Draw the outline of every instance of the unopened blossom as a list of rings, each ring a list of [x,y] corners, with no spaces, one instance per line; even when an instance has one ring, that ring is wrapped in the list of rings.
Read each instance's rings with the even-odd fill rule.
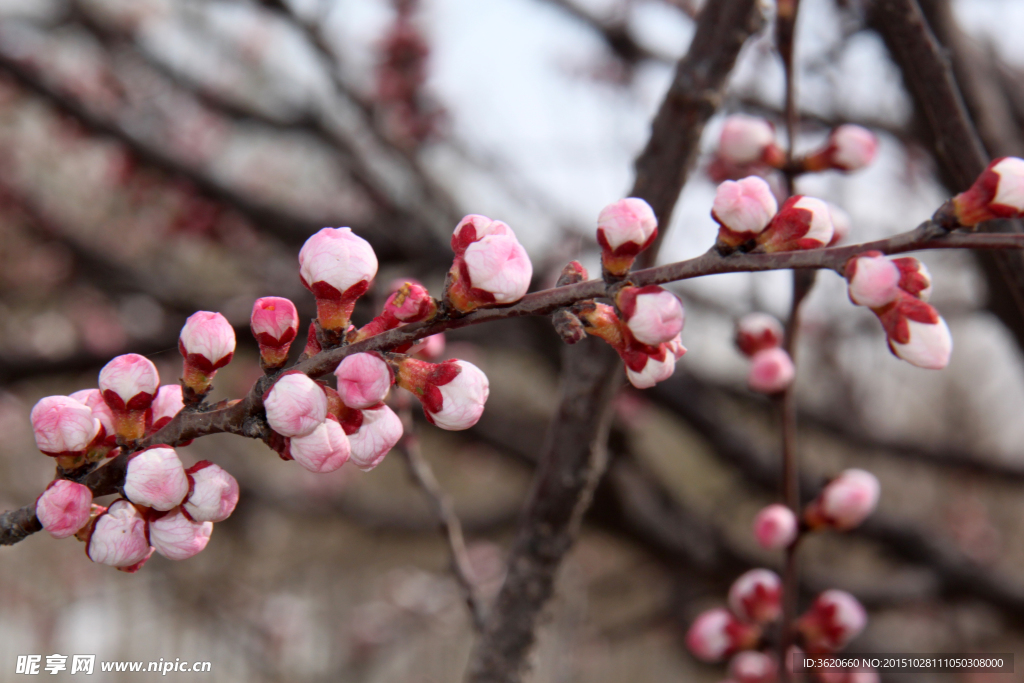
[[[717,662],[740,650],[747,649],[756,644],[761,632],[758,626],[742,622],[726,609],[716,608],[704,612],[698,616],[687,632],[686,641],[687,647],[697,658],[707,662]]]
[[[730,679],[736,683],[772,683],[776,680],[778,672],[778,665],[774,657],[764,653],[749,650],[736,653],[730,661],[728,668]]]
[[[296,462],[309,471],[317,473],[333,472],[341,467],[349,460],[351,453],[350,441],[338,421],[329,417],[307,436],[290,438],[289,453]]]
[[[752,356],[747,379],[748,385],[752,391],[771,395],[784,391],[791,385],[795,377],[795,367],[788,353],[780,346],[759,351]]]
[[[945,321],[933,307],[916,297],[901,290],[895,301],[884,308],[876,312],[886,332],[890,350],[898,357],[918,367],[926,369],[943,369],[949,364],[953,344],[950,331]]]
[[[239,485],[235,478],[218,465],[203,460],[186,470],[191,483],[191,490],[182,507],[192,519],[198,522],[219,522],[228,518],[236,506],[239,498]]]
[[[794,195],[785,202],[768,227],[757,236],[757,241],[767,253],[818,248],[826,246],[832,239],[834,232],[830,211],[826,203],[818,199],[801,195]]]
[[[91,409],[73,398],[65,396],[51,396],[42,399],[36,403],[31,412],[30,419],[37,446],[41,452],[52,457],[69,456],[78,456],[84,454],[91,445],[103,438],[104,433],[102,424],[93,414]]]
[[[766,229],[778,211],[778,205],[775,197],[766,181],[755,175],[736,181],[728,180],[720,184],[717,189],[712,210],[712,216],[720,225],[718,240],[719,246],[737,247],[754,238]]]
[[[875,309],[883,307],[896,299],[899,292],[901,276],[900,268],[880,252],[867,252],[848,261],[845,267],[845,276],[849,282],[848,292],[850,300],[855,304]]]
[[[392,371],[386,362],[379,356],[373,353],[357,353],[345,357],[336,369],[334,373],[338,381],[337,390],[344,403],[351,408],[362,409],[381,403],[386,397],[394,380]]]
[[[854,124],[845,124],[833,129],[822,151],[809,155],[806,166],[810,170],[821,170],[829,168],[846,171],[860,170],[870,164],[876,156],[878,145],[877,137],[868,129]]]
[[[602,263],[605,270],[614,276],[623,276],[628,272],[638,254],[649,247],[657,237],[658,223],[653,210],[647,202],[639,198],[630,197],[606,206],[600,213],[598,218],[597,239],[602,251]]]
[[[777,347],[781,345],[784,337],[784,329],[781,323],[775,317],[763,312],[753,312],[745,315],[737,321],[735,341],[741,352],[748,357],[752,356],[760,351]]]
[[[846,470],[827,484],[817,498],[808,508],[805,514],[806,521],[812,526],[828,526],[841,530],[848,530],[858,526],[876,509],[880,492],[880,485],[877,478],[868,471],[854,468]]]
[[[147,525],[145,520],[131,502],[123,499],[118,499],[96,518],[87,542],[86,555],[94,562],[125,569],[135,569],[151,555],[150,543],[147,537]]]
[[[834,204],[828,203],[829,211],[833,226],[833,235],[827,246],[834,246],[843,241],[848,236],[852,226],[852,221],[850,216],[846,211]]]
[[[127,354],[116,357],[105,365],[100,372],[98,386],[104,400],[111,410],[113,415],[115,431],[119,437],[129,441],[141,438],[145,432],[146,423],[145,414],[156,395],[159,385],[159,375],[154,364],[143,356],[136,354]]]
[[[344,426],[351,448],[350,459],[356,466],[365,471],[375,468],[398,442],[403,434],[403,426],[399,417],[385,404],[376,407],[355,412],[359,413],[358,424],[350,422]]]
[[[616,302],[626,324],[635,339],[644,344],[653,346],[670,341],[680,334],[685,322],[685,312],[678,298],[670,292],[656,285],[641,287],[626,287],[619,291]]]
[[[638,389],[648,388],[671,377],[675,368],[675,362],[685,354],[686,350],[678,335],[668,342],[653,346],[644,344],[636,340],[624,323],[620,320],[612,307],[601,303],[592,303],[578,308],[580,320],[585,324],[587,333],[601,338],[614,348],[623,360],[630,383]]]
[[[91,490],[84,485],[67,480],[61,479],[52,481],[36,501],[35,513],[43,527],[53,537],[59,539],[73,536],[89,522],[93,498]]]
[[[473,364],[463,360],[451,360],[436,364],[405,357],[400,363],[396,379],[399,386],[413,393],[421,401],[426,418],[433,424],[445,430],[464,430],[476,424],[483,412],[489,393],[489,383],[485,374]]]
[[[835,651],[843,647],[863,630],[867,622],[867,614],[859,602],[851,595],[845,591],[833,589],[824,592],[817,597],[808,611],[798,620],[797,624],[809,651]]]
[[[272,296],[259,298],[254,302],[250,322],[250,328],[259,346],[262,366],[271,369],[280,368],[286,363],[290,346],[297,336],[299,327],[299,318],[297,310],[293,302],[286,298]]]
[[[189,482],[183,466],[174,449],[164,444],[147,448],[132,455],[127,466],[124,487],[124,493],[131,502],[161,511],[169,510],[180,504],[189,492]]]
[[[464,217],[456,226],[451,239],[451,247],[456,256],[463,255],[470,245],[490,235],[500,235],[505,236],[513,234],[511,229],[506,223],[476,214],[471,214]]]
[[[960,226],[973,226],[983,221],[999,218],[1018,218],[1024,216],[1024,160],[1014,157],[1004,157],[992,161],[969,189],[953,198],[952,203],[956,218]]]
[[[268,422],[274,431],[286,437],[299,437],[308,435],[325,420],[327,413],[327,401],[321,386],[300,372],[288,372],[278,379],[264,397],[264,406]]]
[[[413,281],[406,281],[388,297],[384,309],[389,312],[398,320],[405,323],[417,322],[431,318],[437,313],[437,304],[426,288],[420,283]]]
[[[754,536],[761,547],[771,550],[778,550],[788,547],[797,537],[799,528],[798,521],[792,510],[784,505],[778,504],[772,504],[762,509],[755,518],[753,525]]]
[[[208,544],[213,527],[212,521],[201,522],[190,519],[182,512],[181,508],[175,508],[164,515],[154,519],[149,524],[149,539],[156,552],[171,560],[182,560],[187,559],[201,552]]]
[[[184,359],[183,384],[201,396],[208,391],[213,378],[218,370],[230,362],[235,351],[236,341],[233,328],[223,315],[218,312],[198,311],[189,317],[181,331],[178,342],[179,350]]]
[[[735,114],[726,118],[721,131],[718,148],[718,155],[730,164],[740,166],[761,162],[775,165],[782,161],[782,152],[776,143],[774,129],[770,123],[764,119],[743,114]]]
[[[531,262],[527,253],[511,231],[501,233],[491,233],[469,244],[461,255],[457,254],[449,275],[449,287],[446,293],[447,299],[455,309],[466,313],[482,306],[514,303],[523,297],[528,291],[533,272]]]
[[[357,299],[367,291],[378,269],[378,260],[368,242],[354,234],[350,228],[324,228],[308,239],[299,253],[300,275],[302,282],[316,297],[319,322],[324,329],[334,331],[344,331],[347,327]]]
[[[728,604],[735,615],[744,621],[759,623],[769,623],[778,619],[782,612],[782,581],[776,573],[766,569],[759,568],[749,570],[734,581],[728,593]]]
[[[932,280],[931,275],[925,264],[913,257],[900,257],[892,260],[900,272],[899,288],[925,302],[929,301],[932,291]]]
[[[154,431],[163,427],[184,408],[182,385],[173,384],[171,385],[164,385],[160,387],[151,407],[152,415],[152,427]]]
[[[70,394],[69,397],[89,407],[94,417],[99,420],[103,427],[106,435],[105,443],[109,446],[115,446],[116,435],[113,414],[110,408],[103,399],[102,395],[98,389],[85,389]]]
[[[638,356],[643,364],[638,368],[627,363],[626,367],[627,377],[630,383],[638,389],[646,389],[671,377],[675,368],[676,354],[661,345],[656,355]]]

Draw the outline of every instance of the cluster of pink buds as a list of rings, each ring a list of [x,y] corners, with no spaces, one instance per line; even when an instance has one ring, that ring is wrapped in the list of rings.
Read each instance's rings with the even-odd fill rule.
[[[947,323],[927,301],[932,291],[931,277],[925,266],[913,257],[889,259],[879,252],[869,251],[850,259],[845,266],[845,275],[849,284],[849,297],[854,304],[868,307],[877,315],[886,333],[889,347],[894,355],[918,367],[929,369],[941,369],[947,367],[952,351],[952,339]]]
[[[507,224],[479,215],[468,215],[459,222],[451,239],[451,246],[456,255],[449,274],[445,295],[446,302],[457,311],[465,313],[481,307],[514,303],[523,297],[528,290],[533,272],[530,258]]]
[[[236,343],[234,329],[221,313],[205,311],[199,311],[188,318],[180,334],[178,344],[179,350],[184,359],[182,382],[191,396],[201,398],[209,392],[212,380],[218,370],[228,364],[233,357]]]
[[[691,626],[686,637],[687,646],[695,656],[704,661],[713,662],[721,661],[739,652],[757,649],[761,646],[765,627],[777,621],[781,615],[782,583],[777,574],[767,569],[754,569],[740,576],[730,588],[728,601],[729,609],[715,608],[702,613]]]
[[[752,360],[748,374],[748,385],[753,391],[771,395],[785,391],[792,383],[795,377],[795,367],[788,353],[781,346],[784,335],[783,327],[777,319],[765,313],[756,312],[744,316],[738,321],[736,331],[736,343],[741,352]]]
[[[983,221],[1001,218],[1024,218],[1024,160],[1014,157],[1002,157],[991,162],[971,187],[951,200],[953,213],[959,226],[971,227]]]
[[[748,245],[768,253],[819,248],[831,244],[835,235],[830,207],[821,200],[801,195],[793,195],[779,208],[768,184],[759,177],[751,176],[738,181],[725,181],[717,189],[712,212],[712,216],[720,226],[717,244],[720,250],[729,251]]]

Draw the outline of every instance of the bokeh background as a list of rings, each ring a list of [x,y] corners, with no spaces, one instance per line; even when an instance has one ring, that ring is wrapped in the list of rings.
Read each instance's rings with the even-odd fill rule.
[[[38,398],[95,386],[98,369],[113,355],[136,351],[153,359],[166,383],[178,378],[177,333],[194,310],[221,311],[236,326],[240,351],[216,381],[216,397],[241,397],[261,372],[247,320],[254,298],[276,294],[296,300],[305,323],[316,309],[298,279],[296,250],[320,226],[351,226],[375,246],[382,264],[376,287],[355,317],[368,321],[394,277],[419,277],[437,296],[451,259],[447,236],[463,213],[480,213],[509,222],[534,259],[536,288],[549,286],[569,258],[596,268],[595,216],[627,190],[653,114],[693,33],[699,0],[3,0],[0,17],[0,510],[29,504],[52,477],[52,462],[35,450],[27,414]],[[316,476],[243,438],[216,434],[181,450],[187,464],[206,457],[226,467],[242,484],[242,502],[201,555],[179,564],[156,556],[135,576],[89,562],[80,543],[39,534],[0,552],[0,681],[13,680],[17,654],[96,654],[100,660],[210,660],[216,681],[438,682],[460,680],[472,641],[470,622],[429,506],[396,454],[368,474],[351,468]],[[880,511],[857,534],[816,536],[802,548],[807,591],[843,587],[870,607],[870,626],[848,649],[859,652],[1024,652],[1024,371],[1020,341],[989,310],[985,282],[970,254],[932,252],[922,257],[936,278],[933,303],[952,326],[956,350],[946,372],[922,371],[892,358],[871,312],[850,306],[840,278],[824,273],[805,308],[798,384],[804,470],[814,483],[852,465],[872,470],[883,481]],[[687,305],[686,354],[672,380],[648,392],[624,391],[618,400],[611,444],[612,465],[562,573],[533,661],[532,682],[721,680],[724,668],[697,663],[682,646],[685,629],[700,610],[722,603],[730,581],[750,566],[778,567],[782,558],[755,546],[749,526],[758,508],[776,499],[777,427],[769,402],[745,389],[746,362],[730,341],[736,317],[757,309],[784,317],[791,303],[788,273],[722,275],[673,286]],[[852,218],[851,243],[911,229],[948,197],[897,69],[857,0],[803,0],[797,33],[799,149],[810,149],[841,121],[868,126],[881,138],[879,159],[865,171],[802,178],[797,189],[840,205]],[[482,423],[462,434],[418,424],[426,456],[456,503],[481,591],[493,596],[558,389],[559,341],[546,320],[517,320],[449,333],[447,354],[477,362],[491,378],[491,397]],[[1012,0],[928,0],[921,3],[961,72],[984,93],[967,100],[992,155],[1024,153],[1024,4]],[[709,214],[715,186],[705,173],[722,115],[704,132],[704,154],[681,199],[659,259],[664,263],[698,255],[711,246],[717,229]],[[746,45],[720,114],[745,110],[779,122],[784,78],[768,32]],[[989,679],[915,674],[914,681]]]

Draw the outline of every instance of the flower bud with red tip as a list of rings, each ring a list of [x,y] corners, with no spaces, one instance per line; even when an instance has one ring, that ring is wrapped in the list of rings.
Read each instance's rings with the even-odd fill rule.
[[[782,582],[777,574],[767,569],[753,569],[740,576],[731,586],[728,596],[728,604],[735,615],[745,622],[769,623],[778,619],[782,613]]]
[[[870,164],[876,156],[878,144],[877,137],[868,129],[852,124],[845,124],[833,129],[823,149],[808,156],[805,162],[807,170],[814,171],[829,169],[848,171],[860,170]]]
[[[251,315],[251,330],[259,346],[262,366],[266,369],[276,369],[284,366],[287,361],[290,347],[297,335],[299,327],[299,317],[295,305],[287,298],[270,296],[257,299],[254,303]]]
[[[795,367],[788,353],[780,347],[776,347],[759,351],[752,356],[747,381],[749,388],[756,392],[770,395],[779,393],[786,390],[791,385],[795,378]]]
[[[394,381],[393,373],[387,363],[374,353],[357,353],[345,357],[334,372],[338,382],[337,390],[343,402],[351,408],[359,409],[368,408],[384,401]]]
[[[308,435],[327,418],[327,400],[321,386],[302,373],[291,371],[279,378],[264,397],[264,407],[269,425],[276,432],[286,437],[299,437]]]
[[[728,668],[731,680],[737,683],[774,683],[778,673],[778,665],[775,658],[765,653],[748,650],[736,653],[730,661]]]
[[[758,163],[763,163],[773,166],[780,166],[785,158],[783,151],[776,143],[774,129],[770,123],[764,119],[743,114],[735,114],[726,118],[719,138],[718,155],[731,165],[740,166]]]
[[[943,369],[948,365],[951,355],[953,343],[948,325],[933,307],[916,297],[901,290],[894,302],[876,312],[886,332],[889,347],[893,354],[915,366],[926,369]]]
[[[759,545],[767,550],[777,550],[786,548],[796,540],[800,528],[795,514],[786,505],[772,504],[762,509],[755,518],[753,525],[754,535]]]
[[[752,176],[736,181],[728,180],[720,184],[716,192],[711,215],[720,225],[718,240],[718,246],[735,248],[758,236],[767,228],[778,211],[777,201],[768,184],[761,177]]]
[[[756,237],[757,241],[767,253],[810,249],[824,247],[831,241],[834,231],[830,212],[826,203],[818,199],[801,195],[794,195],[785,202],[768,227]]]
[[[156,517],[149,522],[149,539],[156,552],[171,560],[182,560],[187,559],[201,552],[208,544],[213,528],[212,522],[203,522],[195,521],[183,513],[181,508],[174,508],[162,516]]]
[[[449,275],[445,298],[457,310],[465,313],[484,306],[515,303],[527,293],[532,275],[532,264],[527,253],[508,226],[500,221],[492,221],[482,216],[467,216],[457,226],[452,239],[452,245],[456,255]]]
[[[36,403],[31,412],[30,418],[36,443],[40,451],[51,457],[81,456],[92,446],[103,440],[105,433],[102,424],[93,414],[91,409],[78,401],[66,396],[51,396],[42,399]]]
[[[805,512],[805,520],[812,528],[825,526],[841,530],[848,530],[859,526],[877,507],[880,491],[880,485],[877,478],[865,469],[847,469],[828,483],[816,499],[810,504]]]
[[[399,322],[410,323],[417,322],[433,318],[437,312],[437,304],[426,288],[418,282],[408,281],[391,294],[385,304],[384,310],[390,312]]]
[[[174,449],[164,445],[156,445],[132,454],[126,469],[124,488],[125,496],[133,503],[162,511],[170,510],[180,504],[189,492],[189,482],[183,466]]]
[[[850,299],[854,304],[875,309],[880,308],[894,301],[898,297],[901,274],[899,267],[880,252],[870,251],[850,259],[846,264],[844,274],[849,283],[848,294]]]
[[[37,500],[35,508],[36,515],[45,530],[53,537],[59,539],[73,536],[89,522],[93,498],[91,489],[81,484],[62,479],[51,482]]]
[[[362,411],[354,410],[352,418],[341,423],[348,437],[351,448],[350,460],[363,471],[371,470],[381,463],[384,458],[402,437],[404,429],[401,420],[388,406],[382,404]]]
[[[592,303],[578,307],[580,320],[584,322],[588,333],[601,338],[611,345],[619,354],[626,366],[627,378],[637,389],[649,388],[673,375],[676,360],[684,355],[687,351],[677,336],[668,342],[653,346],[644,344],[635,339],[627,326],[620,320],[611,306],[599,303]]]
[[[123,569],[137,569],[151,554],[150,542],[147,536],[147,525],[145,520],[132,503],[123,499],[118,499],[94,520],[87,542],[86,554],[92,561]]]
[[[673,375],[676,361],[686,352],[685,346],[678,342],[678,338],[672,343],[659,345],[656,349],[656,353],[650,354],[630,353],[626,366],[627,378],[632,385],[639,389],[649,388],[660,382],[664,381]]]
[[[925,302],[929,301],[932,291],[932,279],[929,271],[925,265],[914,257],[901,257],[891,261],[896,265],[900,273],[899,288],[911,295]]]
[[[678,298],[670,292],[656,285],[641,287],[624,287],[617,293],[616,302],[625,323],[636,340],[651,346],[669,342],[680,334],[685,322],[685,312]]]
[[[749,357],[763,350],[779,347],[784,339],[784,329],[781,323],[774,317],[766,313],[754,312],[745,315],[737,321],[735,341],[737,346],[742,353]]]
[[[357,299],[367,291],[377,272],[378,261],[370,245],[347,228],[324,228],[308,239],[299,253],[300,275],[303,285],[316,296],[319,323],[324,329],[340,333],[346,329]]]
[[[847,592],[833,589],[824,592],[818,596],[808,611],[797,621],[797,627],[803,636],[808,652],[831,652],[842,648],[863,630],[867,622],[867,616],[865,610],[855,598]]]
[[[606,206],[600,213],[598,220],[597,239],[602,251],[602,264],[605,271],[613,276],[622,277],[629,271],[637,255],[649,247],[654,242],[658,232],[658,222],[653,210],[644,199],[630,197]]]
[[[422,404],[427,420],[438,427],[448,430],[464,430],[476,424],[483,412],[489,393],[489,383],[485,374],[473,364],[462,360],[452,360],[434,364],[410,358],[405,358],[399,361],[396,379],[399,386],[415,394]]]
[[[152,415],[152,422],[151,431],[158,430],[167,424],[184,408],[183,391],[181,385],[174,384],[170,385],[164,385],[160,387],[151,407]]]
[[[491,219],[485,216],[475,214],[471,214],[464,217],[457,225],[453,233],[450,244],[453,251],[457,256],[462,256],[470,245],[479,241],[490,235],[497,235],[506,236],[513,235],[511,228],[504,222]]]
[[[159,375],[154,364],[143,356],[136,354],[127,354],[116,357],[104,366],[99,375],[99,389],[104,400],[110,408],[113,415],[115,431],[120,438],[131,441],[141,438],[145,434],[146,420],[146,412],[150,407],[159,387]]]
[[[969,189],[953,198],[952,203],[958,225],[970,227],[987,220],[1002,218],[1018,218],[1024,216],[1024,160],[1014,157],[1005,157],[993,160]]]
[[[217,370],[227,365],[231,360],[235,351],[236,341],[233,328],[223,315],[217,312],[199,311],[189,317],[181,331],[178,342],[179,350],[184,359],[183,384],[198,395],[202,395],[208,392]]]
[[[755,646],[761,635],[761,629],[756,625],[742,622],[724,608],[716,608],[704,612],[694,621],[687,633],[686,642],[688,649],[699,659],[706,662],[719,662],[734,653]]]
[[[218,465],[202,460],[186,470],[191,484],[190,493],[182,505],[182,509],[196,522],[219,522],[227,519],[236,507],[239,497],[239,485],[235,478]]]
[[[290,438],[289,453],[296,462],[309,471],[316,473],[325,473],[332,472],[340,468],[349,460],[351,453],[350,441],[339,422],[331,416],[309,434],[303,437]]]

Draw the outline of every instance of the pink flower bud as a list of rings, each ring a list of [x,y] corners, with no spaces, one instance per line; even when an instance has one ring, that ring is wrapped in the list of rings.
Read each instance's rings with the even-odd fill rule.
[[[673,294],[656,285],[640,287],[624,287],[617,295],[616,302],[632,335],[641,343],[653,346],[670,341],[679,335],[685,322],[685,312],[678,298]]]
[[[943,369],[948,365],[952,350],[952,338],[947,324],[930,305],[907,293],[901,291],[895,301],[884,309],[876,312],[886,331],[890,350],[898,357],[918,367],[926,369]]]
[[[778,665],[773,657],[765,653],[748,650],[737,653],[731,660],[728,667],[731,678],[736,683],[774,683],[777,677]]]
[[[337,390],[343,401],[349,407],[359,409],[368,408],[382,402],[386,397],[394,380],[392,370],[378,355],[371,353],[357,353],[344,358],[335,371],[338,382]]]
[[[121,568],[130,568],[145,561],[151,553],[149,541],[147,537],[147,524],[133,504],[123,499],[118,499],[112,503],[106,511],[96,518],[86,546],[86,554],[94,562]]]
[[[831,241],[834,231],[828,206],[822,200],[795,194],[785,202],[767,229],[758,236],[757,240],[767,253],[818,248],[825,246]]]
[[[437,310],[436,302],[423,285],[411,281],[405,283],[396,291],[390,295],[385,305],[385,311],[389,311],[397,320],[407,323],[417,322],[431,318],[436,314]]]
[[[900,272],[899,288],[925,302],[929,301],[932,291],[932,279],[929,271],[925,265],[914,257],[903,257],[892,260]]]
[[[467,312],[483,306],[515,303],[527,293],[532,275],[532,264],[526,252],[509,230],[508,234],[490,234],[468,245],[463,255],[456,257],[450,275],[451,283],[447,293],[448,299],[457,310]]]
[[[443,357],[446,345],[444,332],[426,337],[420,340],[409,348],[408,353],[430,361],[436,361]]]
[[[490,235],[513,235],[511,228],[504,222],[491,219],[481,215],[472,214],[464,217],[455,228],[451,241],[451,248],[457,256],[463,255],[470,244],[477,242]]]
[[[59,539],[73,536],[89,522],[93,496],[88,486],[61,479],[52,481],[36,501],[36,515],[43,527],[55,538]]]
[[[867,129],[853,124],[845,124],[834,129],[830,135],[826,149],[826,154],[829,167],[846,171],[854,171],[864,168],[873,161],[877,151],[878,141],[875,135]]]
[[[256,300],[253,307],[251,317],[251,330],[259,346],[261,357],[264,367],[272,369],[282,367],[287,360],[289,348],[297,335],[299,326],[299,318],[296,307],[289,299],[281,297],[264,297]]]
[[[865,610],[855,598],[847,592],[833,589],[824,592],[818,596],[807,613],[798,620],[798,626],[810,651],[834,651],[842,648],[863,630],[867,622],[867,616]]]
[[[829,212],[833,225],[833,235],[831,240],[829,241],[828,246],[834,246],[846,239],[852,227],[852,221],[849,214],[846,211],[832,203],[828,203]]]
[[[743,316],[737,323],[736,334],[736,343],[741,352],[749,357],[763,350],[774,348],[780,346],[784,337],[784,329],[781,323],[774,317],[768,314],[760,312],[754,312]]]
[[[104,366],[99,375],[99,389],[104,400],[111,409],[114,419],[115,433],[128,441],[140,438],[145,434],[145,412],[150,406],[159,388],[159,376],[155,365],[143,356],[136,354],[127,354],[116,357]]]
[[[264,397],[264,406],[268,422],[274,431],[286,437],[299,437],[308,435],[327,418],[327,401],[323,391],[319,385],[304,374],[297,372],[287,372],[271,388]]]
[[[901,273],[897,265],[879,252],[868,252],[848,261],[845,268],[845,275],[849,283],[849,298],[854,304],[868,307],[873,309],[885,306],[897,298]]]
[[[628,272],[636,256],[651,245],[657,236],[658,222],[653,210],[644,199],[630,197],[607,206],[600,212],[598,220],[597,239],[602,249],[602,264],[607,272],[621,276]]]
[[[184,408],[182,386],[177,384],[161,386],[152,404],[152,431],[158,430],[168,423]]]
[[[778,575],[768,569],[753,569],[743,574],[732,584],[728,596],[728,604],[735,615],[743,621],[759,623],[767,623],[775,621],[781,616],[782,610],[781,596],[782,592],[782,582]]]
[[[780,347],[761,350],[752,356],[747,380],[749,388],[757,393],[775,394],[786,390],[792,383],[795,378],[795,367],[788,353]]]
[[[235,478],[217,465],[204,460],[197,463],[186,471],[191,481],[191,491],[182,507],[191,518],[198,522],[219,522],[227,519],[236,507],[239,497],[239,486]]]
[[[742,114],[735,114],[726,118],[720,136],[718,151],[719,156],[733,165],[745,165],[763,161],[772,148],[776,147],[774,130],[770,123],[764,119]]]
[[[760,636],[760,630],[756,625],[742,623],[727,610],[722,607],[703,612],[690,627],[686,637],[687,648],[699,659],[706,662],[717,662],[740,650],[752,647]]]
[[[36,403],[31,412],[30,417],[36,442],[40,451],[52,457],[81,455],[98,439],[103,439],[103,428],[100,421],[93,416],[92,410],[78,401],[66,396],[51,396],[42,399]]]
[[[158,553],[171,560],[184,560],[201,552],[208,544],[213,527],[212,521],[200,522],[189,519],[180,508],[175,508],[166,514],[149,522],[149,540]]]
[[[720,225],[718,240],[719,244],[731,247],[738,247],[764,231],[778,211],[778,204],[768,184],[761,177],[751,176],[738,181],[727,180],[718,186],[712,209],[712,216]]]
[[[788,547],[796,538],[798,534],[798,522],[795,514],[786,506],[779,504],[772,504],[762,509],[755,518],[753,526],[754,534],[757,541],[763,548],[770,550],[778,550]]]
[[[347,328],[356,300],[367,291],[378,269],[377,259],[369,244],[347,228],[324,228],[307,240],[299,253],[300,275],[302,282],[316,297],[320,324],[325,330],[342,331]]]
[[[202,394],[209,390],[211,381],[217,370],[227,365],[233,357],[236,341],[233,328],[222,314],[208,311],[199,311],[190,316],[181,331],[178,343],[179,350],[184,359],[183,383],[198,394]]]
[[[163,444],[147,448],[132,455],[127,466],[124,487],[125,496],[133,503],[163,511],[169,510],[180,504],[189,492],[189,483],[183,466],[174,449]]]
[[[344,465],[349,459],[351,452],[350,442],[339,422],[332,417],[327,419],[307,436],[291,438],[289,446],[289,452],[293,459],[307,470],[316,473],[326,473],[335,471]]]
[[[103,399],[102,395],[98,389],[87,389],[72,393],[69,397],[85,405],[91,409],[93,417],[99,420],[105,431],[107,445],[111,446],[115,445],[116,434],[114,426],[114,419],[113,414],[110,408]]]
[[[433,424],[445,430],[464,430],[476,424],[483,412],[489,393],[489,384],[486,375],[473,364],[462,360],[450,360],[438,365],[407,358],[401,362],[397,378],[399,385],[415,394],[421,400],[426,418]]]
[[[374,408],[358,411],[360,415],[360,422],[353,431],[346,430],[351,448],[350,458],[361,470],[368,471],[376,467],[399,441],[403,434],[403,426],[399,417],[385,404]]]
[[[665,345],[660,345],[658,355],[648,355],[645,362],[639,369],[635,369],[628,362],[626,366],[627,376],[630,383],[639,390],[649,388],[660,382],[667,380],[674,372],[675,367],[676,355],[668,350]]]
[[[847,469],[827,484],[818,497],[808,508],[806,515],[808,523],[812,526],[826,525],[841,530],[848,530],[858,526],[876,509],[880,492],[880,485],[876,477],[869,472],[861,469]]]
[[[983,221],[999,218],[1018,218],[1024,215],[1024,160],[1014,157],[1004,157],[992,161],[968,190],[958,195],[952,200],[957,219],[962,226],[973,226]]]

